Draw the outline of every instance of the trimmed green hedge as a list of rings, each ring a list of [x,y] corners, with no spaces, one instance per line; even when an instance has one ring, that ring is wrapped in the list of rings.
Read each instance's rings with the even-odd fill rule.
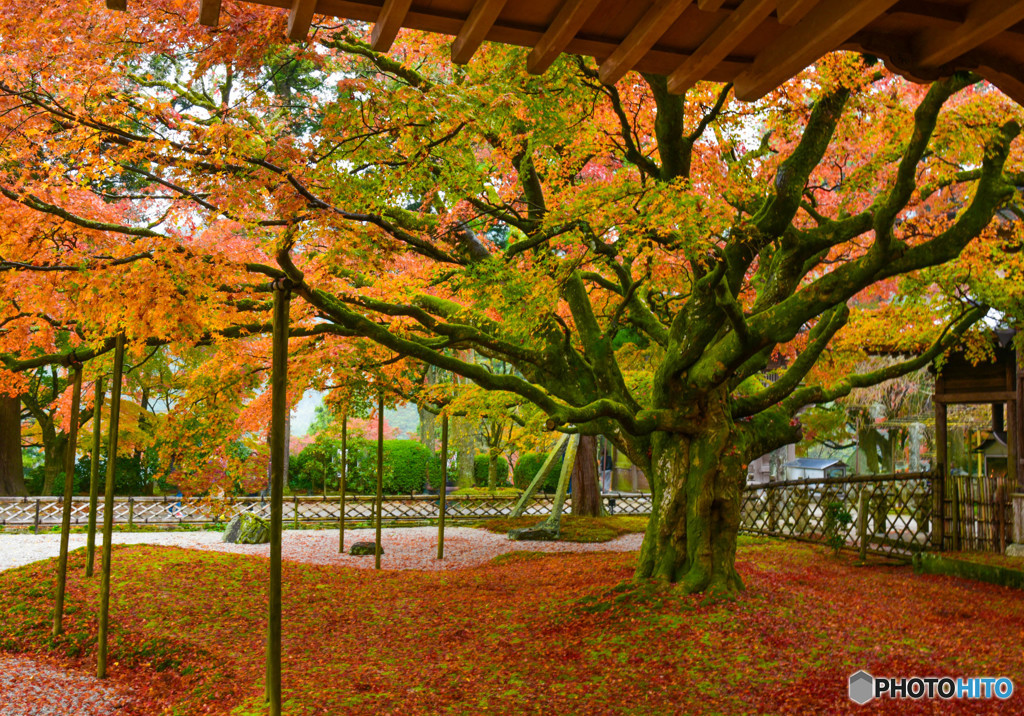
[[[527,453],[522,455],[516,465],[513,477],[515,487],[525,490],[542,466],[547,457],[547,453]],[[552,492],[556,490],[563,460],[562,454],[556,460],[544,482],[540,487],[540,491]]]
[[[486,453],[480,455],[476,455],[474,459],[474,484],[478,487],[488,487],[488,479],[489,459]],[[500,455],[497,459],[497,476],[496,487],[508,486],[509,468],[507,459]]]

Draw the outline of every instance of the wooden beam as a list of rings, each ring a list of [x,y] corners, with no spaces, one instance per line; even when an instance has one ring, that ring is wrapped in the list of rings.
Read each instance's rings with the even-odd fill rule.
[[[292,40],[305,40],[308,34],[316,8],[318,0],[292,0],[287,26],[287,36]]]
[[[787,25],[793,25],[800,21],[820,0],[778,0],[777,17],[780,24]]]
[[[1004,30],[1024,20],[1024,0],[977,0],[970,5],[963,25],[938,32],[923,32],[914,44],[914,54],[916,63],[927,67],[935,67],[951,61],[989,40]]]
[[[825,54],[836,48],[892,6],[898,0],[845,0],[841,2],[825,2],[815,6],[802,20],[780,36],[758,55],[751,67],[735,79],[735,91],[737,98],[748,101],[756,100],[783,83]]]
[[[614,84],[636,65],[639,60],[644,56],[682,14],[691,3],[691,0],[657,0],[634,27],[623,41],[609,57],[600,64],[599,77],[602,82],[610,85]]]
[[[551,25],[530,52],[527,61],[527,71],[532,74],[543,74],[568,44],[600,4],[601,0],[566,0]]]
[[[412,0],[386,0],[381,9],[371,36],[371,46],[375,51],[384,52],[389,50],[396,38],[410,7]]]
[[[723,21],[700,46],[668,79],[668,91],[680,95],[700,80],[753,32],[775,9],[776,0],[744,0],[738,8],[729,13]]]
[[[1016,399],[1016,393],[1012,391],[973,391],[947,392],[938,390],[934,395],[934,401],[945,404],[979,404],[1004,403]]]
[[[459,64],[465,64],[477,50],[494,24],[507,0],[477,0],[459,33],[452,45],[452,62]]]
[[[106,7],[110,10],[123,11],[127,11],[127,0],[106,0]]]
[[[200,0],[199,23],[204,26],[213,27],[218,27],[222,0]]]
[[[708,12],[712,12],[720,10],[725,0],[697,0],[698,9]]]

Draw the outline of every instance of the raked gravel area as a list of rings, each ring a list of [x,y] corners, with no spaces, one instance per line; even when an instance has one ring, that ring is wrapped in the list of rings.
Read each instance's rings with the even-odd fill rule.
[[[502,535],[475,528],[453,527],[445,531],[445,559],[437,560],[437,527],[416,527],[412,528],[390,528],[382,530],[382,569],[447,570],[480,566],[498,555],[518,550],[556,552],[634,551],[640,549],[642,534],[628,534],[606,543],[536,542],[515,542]],[[338,530],[288,530],[283,533],[282,556],[287,561],[366,568],[374,568],[374,557],[357,557],[338,553]],[[114,544],[151,544],[220,551],[268,557],[269,545],[239,545],[223,543],[221,532],[194,531],[190,532],[162,532],[114,533]],[[59,534],[33,535],[0,533],[0,571],[59,555]],[[374,531],[370,529],[346,530],[345,550],[357,541],[374,541]],[[71,534],[69,545],[70,550],[85,546],[85,534]]]

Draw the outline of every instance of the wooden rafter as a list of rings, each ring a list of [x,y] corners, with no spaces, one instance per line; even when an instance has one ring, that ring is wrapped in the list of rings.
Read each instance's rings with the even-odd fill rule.
[[[600,80],[606,84],[614,84],[636,65],[639,60],[647,53],[669,28],[682,14],[691,3],[691,0],[658,0],[650,8],[611,55],[601,63],[599,70]]]
[[[111,10],[122,11],[126,11],[127,7],[127,0],[106,0],[106,5],[107,9]]]
[[[498,17],[507,0],[477,0],[461,30],[452,45],[452,61],[457,64],[467,63],[483,41]]]
[[[755,30],[771,13],[775,8],[776,0],[744,0],[738,8],[727,15],[722,22],[689,58],[669,77],[668,88],[670,92],[681,94],[700,80]]]
[[[1024,19],[1024,0],[976,0],[969,8],[965,21],[960,27],[949,29],[945,31],[922,34],[915,44],[915,61],[922,66],[934,67],[951,61],[971,50]]]
[[[820,0],[778,0],[777,17],[780,24],[787,25],[791,25],[800,21]]]
[[[289,14],[287,26],[287,34],[290,39],[295,40],[302,40],[306,39],[316,10],[317,0],[292,0],[291,8]]]
[[[700,10],[705,11],[712,12],[720,10],[725,0],[697,0],[697,5]]]
[[[553,22],[531,51],[527,60],[527,71],[533,74],[540,74],[546,71],[553,61],[564,51],[566,46],[575,36],[602,0],[566,0]]]
[[[398,33],[402,26],[411,4],[412,0],[385,0],[373,30],[371,38],[371,45],[374,50],[381,52],[385,52],[389,50],[396,38]]]
[[[219,24],[219,20],[221,9],[222,0],[200,0],[199,23],[204,26],[215,27]]]
[[[796,74],[832,49],[836,48],[869,23],[895,4],[898,0],[831,0],[817,5],[798,23],[787,30],[759,54],[751,67],[740,74],[735,81],[735,94],[741,100],[754,100],[761,97]]]

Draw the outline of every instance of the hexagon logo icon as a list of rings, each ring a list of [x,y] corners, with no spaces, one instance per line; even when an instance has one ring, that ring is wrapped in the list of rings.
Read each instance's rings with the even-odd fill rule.
[[[860,705],[868,703],[874,696],[874,680],[872,675],[862,670],[860,670],[849,677],[849,698],[856,703]]]

